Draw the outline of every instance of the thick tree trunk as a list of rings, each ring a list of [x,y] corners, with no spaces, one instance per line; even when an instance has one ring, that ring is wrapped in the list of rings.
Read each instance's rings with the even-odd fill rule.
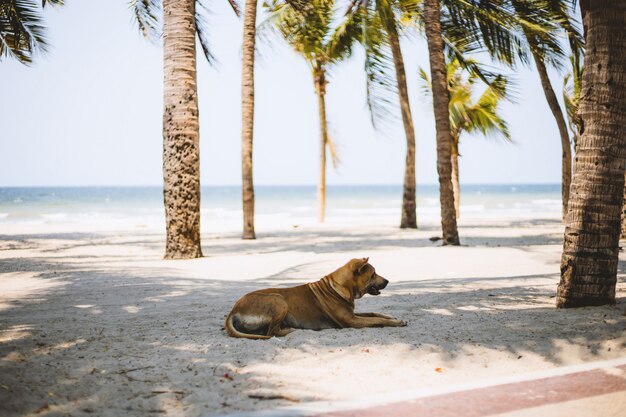
[[[165,259],[197,258],[202,256],[200,240],[200,182],[199,159],[199,131],[196,74],[196,51],[195,0],[164,0],[163,5],[164,96],[163,139],[164,202],[166,215],[166,242]]]
[[[621,229],[620,238],[622,239],[626,239],[626,180],[625,178],[624,199],[622,208],[621,221]]]
[[[561,279],[558,287],[556,307],[571,307],[608,304],[614,303],[618,260],[618,249],[620,229],[620,215],[624,199],[624,175],[626,159],[626,41],[626,2],[619,0],[583,0],[580,5],[583,12],[587,54],[585,60],[579,111],[583,127],[576,157],[564,238],[564,246],[561,264]]]
[[[410,105],[404,63],[397,30],[393,18],[386,18],[386,28],[393,57],[400,103],[402,117],[406,138],[407,147],[406,152],[404,182],[401,221],[400,228],[417,228],[416,201],[415,148],[415,135]]]
[[[454,194],[451,179],[451,153],[452,137],[449,116],[449,93],[447,85],[446,66],[443,48],[443,42],[441,29],[439,0],[424,0],[424,20],[428,46],[432,85],[433,100],[436,126],[437,146],[437,167],[439,178],[441,214],[441,219],[444,244],[455,245],[460,245],[457,227],[454,203]]]
[[[245,5],[242,56],[242,177],[243,239],[255,239],[254,216],[254,206],[255,202],[253,180],[253,139],[254,117],[254,67],[256,26],[257,0],[247,0]]]
[[[325,219],[326,197],[326,149],[328,141],[325,98],[326,88],[325,70],[319,66],[314,73],[314,80],[318,101],[318,105],[320,129],[320,173],[318,185],[318,222],[323,223]]]
[[[451,158],[452,174],[452,184],[454,195],[454,204],[457,220],[460,216],[460,188],[459,175],[458,158],[459,156],[457,148],[453,147],[452,152]]]
[[[549,79],[546,67],[542,59],[533,50],[533,56],[547,102],[555,120],[558,128],[562,147],[562,216],[564,221],[567,212],[572,172],[572,156],[570,140],[566,122],[561,108]]]

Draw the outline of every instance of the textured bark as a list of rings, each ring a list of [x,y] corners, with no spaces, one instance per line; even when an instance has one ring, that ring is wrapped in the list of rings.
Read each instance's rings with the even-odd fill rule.
[[[319,65],[314,72],[314,80],[318,101],[318,105],[320,129],[320,173],[318,185],[318,221],[323,223],[325,219],[326,195],[326,149],[328,141],[325,98],[326,86],[325,69]]]
[[[447,75],[443,46],[440,17],[440,7],[439,0],[424,0],[424,11],[423,15],[427,40],[431,73],[434,112],[436,125],[437,149],[437,167],[439,179],[440,193],[441,217],[444,244],[456,245],[460,244],[457,227],[454,203],[454,194],[451,179],[451,156],[452,136],[449,118],[449,93],[447,85]]]
[[[166,243],[165,258],[170,259],[196,258],[202,256],[200,241],[200,183],[199,160],[199,128],[196,77],[195,16],[195,0],[164,0],[163,5],[164,95],[163,144],[164,201],[166,216]]]
[[[626,239],[626,180],[625,178],[624,199],[622,208],[621,221],[621,229],[620,238],[622,239]]]
[[[575,160],[575,167],[567,216],[561,267],[561,278],[557,292],[556,307],[571,307],[608,304],[614,303],[619,249],[620,218],[624,197],[624,174],[626,159],[626,46],[626,2],[618,0],[581,1],[585,31],[587,54],[585,60],[579,111],[583,127]]]
[[[254,216],[254,207],[255,201],[253,179],[253,139],[254,117],[254,69],[256,26],[257,0],[247,0],[245,4],[242,56],[242,177],[243,239],[255,239]]]
[[[396,76],[401,112],[407,145],[406,150],[405,168],[401,222],[400,228],[417,228],[416,201],[415,150],[415,135],[409,99],[404,63],[397,30],[394,20],[386,19],[386,27],[393,58]]]
[[[564,221],[567,211],[572,173],[572,154],[570,141],[566,121],[548,76],[547,70],[542,59],[533,50],[533,56],[547,102],[555,120],[558,128],[562,147],[562,215]]]
[[[452,152],[451,158],[452,176],[452,184],[454,195],[454,204],[456,216],[457,220],[460,215],[460,184],[459,179],[458,156],[459,158],[458,150],[453,147]]]

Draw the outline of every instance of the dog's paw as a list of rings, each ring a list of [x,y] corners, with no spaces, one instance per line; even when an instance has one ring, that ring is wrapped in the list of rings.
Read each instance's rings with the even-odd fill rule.
[[[394,324],[398,327],[405,327],[407,326],[407,322],[403,320],[396,320],[396,324]]]

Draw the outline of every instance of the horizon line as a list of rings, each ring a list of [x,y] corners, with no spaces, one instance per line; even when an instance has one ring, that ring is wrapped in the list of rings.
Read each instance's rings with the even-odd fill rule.
[[[145,188],[162,188],[164,184],[131,184],[127,185],[113,184],[103,184],[77,185],[66,184],[62,185],[0,185],[0,189],[3,188]],[[523,186],[532,185],[561,185],[561,182],[530,182],[526,183],[520,182],[513,182],[493,183],[489,182],[481,183],[465,183],[460,185],[465,186],[514,186],[519,185]],[[327,184],[327,187],[344,187],[367,186],[385,186],[402,187],[403,183],[355,183],[351,184]],[[256,184],[255,187],[316,187],[318,184]],[[234,187],[241,188],[242,184],[212,184],[202,185],[201,183],[201,187]],[[419,183],[415,186],[439,186],[439,183]]]

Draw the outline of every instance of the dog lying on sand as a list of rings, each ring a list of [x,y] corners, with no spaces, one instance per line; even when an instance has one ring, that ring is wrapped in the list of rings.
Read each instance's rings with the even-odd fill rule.
[[[406,326],[406,322],[378,313],[354,313],[354,301],[366,294],[377,295],[387,286],[389,281],[377,274],[373,266],[368,263],[369,258],[351,259],[345,265],[318,281],[294,287],[258,290],[247,294],[237,301],[225,321],[225,329],[230,336],[253,339],[268,339],[274,336],[283,336],[297,329],[307,329],[318,330],[336,328],[392,327]]]

